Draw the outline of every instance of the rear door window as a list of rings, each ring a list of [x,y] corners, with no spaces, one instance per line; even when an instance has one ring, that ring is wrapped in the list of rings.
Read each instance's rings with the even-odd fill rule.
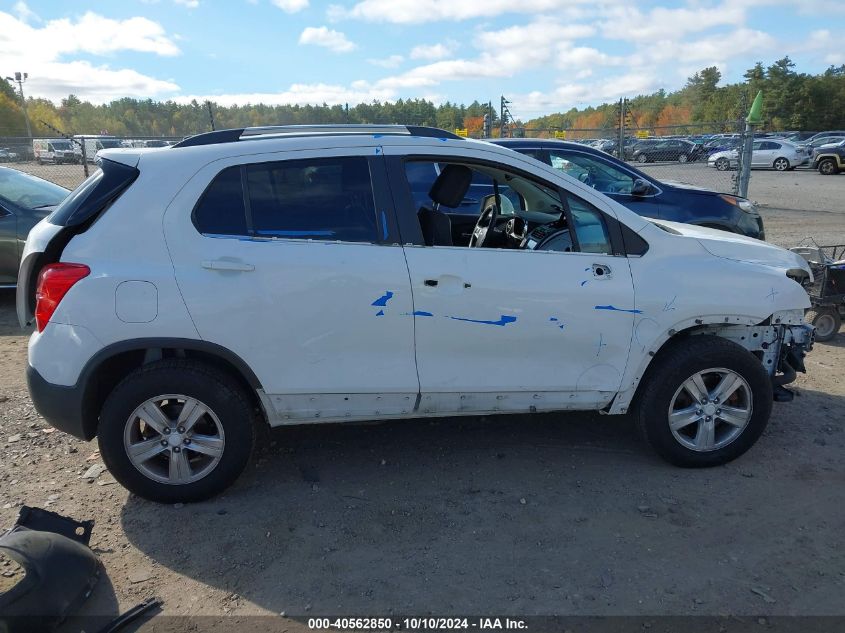
[[[248,235],[241,175],[242,166],[233,166],[224,170],[217,175],[202,196],[194,212],[194,224],[201,233],[215,235]]]
[[[247,166],[247,181],[249,206],[248,213],[255,236],[332,240],[356,242],[377,242],[378,236],[373,187],[367,159],[363,157],[341,157],[324,159],[314,159],[255,164]]]

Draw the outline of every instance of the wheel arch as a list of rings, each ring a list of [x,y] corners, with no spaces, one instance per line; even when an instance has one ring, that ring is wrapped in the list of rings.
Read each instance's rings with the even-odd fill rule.
[[[714,315],[691,318],[677,323],[654,336],[650,345],[642,345],[636,350],[637,337],[635,333],[627,368],[619,391],[604,412],[610,414],[625,414],[631,409],[641,387],[652,368],[657,366],[657,361],[671,351],[674,346],[693,335],[710,335],[731,340],[731,336],[724,336],[718,332],[718,328],[728,328],[732,326],[748,327],[752,334],[755,330],[771,328],[773,324],[790,324],[803,322],[803,310],[801,316],[794,318],[783,318],[775,315],[762,321],[747,316],[729,315]],[[751,335],[757,337],[759,333]]]
[[[82,390],[82,416],[85,438],[89,440],[96,436],[100,412],[107,397],[116,386],[134,370],[148,363],[167,358],[182,358],[195,360],[211,366],[231,376],[243,389],[252,404],[258,408],[266,418],[266,413],[258,395],[258,390],[262,389],[261,383],[247,363],[231,350],[217,344],[201,340],[157,337],[125,340],[105,347],[92,357],[83,369],[77,384]]]

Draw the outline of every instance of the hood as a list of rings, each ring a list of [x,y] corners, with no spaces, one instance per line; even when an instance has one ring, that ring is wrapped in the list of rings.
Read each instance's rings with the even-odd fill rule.
[[[797,269],[804,271],[812,278],[812,273],[808,263],[799,255],[783,248],[752,238],[724,231],[686,224],[660,220],[651,222],[668,229],[673,233],[694,239],[699,242],[704,249],[714,256],[737,261],[769,266],[787,271]]]
[[[738,157],[738,150],[723,150],[714,153],[709,156],[708,160],[712,161],[716,159],[724,157],[727,158],[734,158]]]
[[[661,180],[660,183],[668,185],[673,188],[680,189],[697,193],[701,193],[713,195],[718,195],[715,191],[701,187],[689,184],[676,181],[667,181]]]

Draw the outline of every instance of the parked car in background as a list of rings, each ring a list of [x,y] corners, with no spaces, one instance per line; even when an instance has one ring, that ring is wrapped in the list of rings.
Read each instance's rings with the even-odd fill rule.
[[[821,174],[828,175],[834,175],[845,170],[845,140],[838,143],[824,145],[813,150],[812,160],[811,164],[813,169],[817,169]]]
[[[74,149],[74,143],[67,139],[60,138],[56,139],[33,139],[32,146],[35,159],[39,164],[52,163],[57,164],[74,163],[78,162],[77,154]]]
[[[220,493],[242,473],[265,426],[579,410],[630,416],[659,456],[678,466],[705,467],[726,463],[749,450],[765,430],[775,400],[783,401],[812,344],[812,327],[803,321],[810,303],[801,283],[810,277],[809,264],[799,255],[753,239],[685,224],[642,218],[585,183],[512,150],[433,129],[401,126],[307,126],[224,130],[198,135],[166,151],[108,150],[101,153],[101,169],[30,233],[21,265],[16,307],[21,324],[36,323],[28,347],[27,382],[35,409],[54,427],[87,440],[97,436],[101,458],[115,478],[135,495],[166,503],[196,501]],[[448,215],[439,210],[465,199],[476,171],[495,183],[467,244],[452,244]],[[418,162],[440,169],[423,208],[417,208],[406,176],[408,166]],[[495,192],[501,186],[513,191],[518,205],[507,209]]]
[[[530,156],[583,182],[635,212],[646,217],[657,218],[723,230],[763,240],[765,236],[763,221],[754,204],[746,199],[677,183],[659,181],[619,159],[594,149],[564,141],[536,139],[496,139],[491,142]]]
[[[845,140],[845,135],[831,134],[830,135],[820,136],[808,141],[799,144],[807,151],[808,155],[812,155],[812,152],[816,149],[826,145],[838,143]]]
[[[788,141],[763,139],[753,141],[751,168],[772,168],[778,171],[786,171],[809,162],[810,156],[806,149]],[[738,167],[740,149],[712,153],[708,159],[708,165],[723,172]]]
[[[16,162],[20,159],[20,155],[8,148],[0,148],[0,162],[4,162],[7,163],[12,162]]]
[[[13,287],[16,283],[20,258],[26,238],[31,228],[50,213],[69,194],[68,190],[53,183],[11,168],[0,167],[0,287]]]
[[[683,163],[695,161],[702,155],[701,147],[688,141],[680,139],[670,139],[644,143],[633,146],[631,156],[633,160],[642,163],[657,161],[675,161]]]
[[[829,130],[825,131],[818,132],[808,137],[806,140],[809,143],[815,143],[821,139],[828,137],[845,137],[845,130]]]
[[[91,163],[95,162],[98,152],[103,149],[110,149],[122,147],[122,141],[114,136],[106,135],[75,135],[73,139],[78,139],[80,143],[74,143],[73,148],[77,158],[78,162],[82,162],[82,148],[81,144],[84,138],[85,156],[87,162]]]

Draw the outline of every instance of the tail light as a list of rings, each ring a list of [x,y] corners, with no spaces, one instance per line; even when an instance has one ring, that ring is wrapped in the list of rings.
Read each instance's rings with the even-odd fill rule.
[[[74,284],[90,274],[90,270],[88,266],[82,264],[66,263],[55,263],[45,266],[40,272],[37,283],[35,316],[37,332],[43,331],[62,299]]]

